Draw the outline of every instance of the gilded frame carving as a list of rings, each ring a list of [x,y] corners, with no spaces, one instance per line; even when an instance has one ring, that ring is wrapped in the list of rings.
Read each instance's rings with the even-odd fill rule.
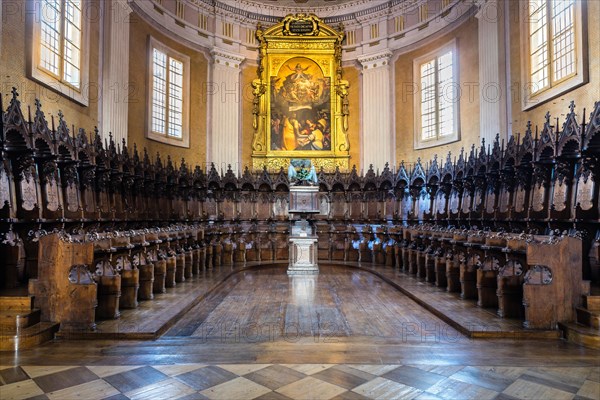
[[[328,171],[348,169],[350,145],[348,139],[348,82],[342,78],[341,55],[341,43],[345,36],[342,24],[336,29],[325,24],[314,14],[287,15],[281,22],[264,30],[259,23],[256,34],[259,44],[259,53],[257,73],[258,77],[252,81],[253,95],[253,120],[254,136],[252,146],[252,165],[255,170],[266,168],[273,171],[288,167],[291,159],[308,157],[317,169],[323,168]]]

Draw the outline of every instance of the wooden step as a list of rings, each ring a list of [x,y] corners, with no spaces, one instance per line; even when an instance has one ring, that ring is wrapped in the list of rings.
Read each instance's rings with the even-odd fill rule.
[[[33,307],[33,296],[0,296],[0,310],[31,310]]]
[[[3,331],[16,332],[40,322],[40,317],[41,313],[39,309],[34,309],[32,310],[0,310],[0,329]]]
[[[586,308],[578,307],[576,309],[576,322],[582,325],[590,327],[595,329],[600,332],[600,313],[595,311],[591,311]]]
[[[583,307],[591,311],[600,311],[600,295],[584,295],[583,298]]]
[[[575,323],[559,323],[559,328],[563,331],[565,339],[571,342],[591,348],[600,350],[600,332],[596,329],[595,329]]]
[[[32,326],[22,329],[17,334],[9,332],[0,332],[0,351],[16,351],[31,348],[37,346],[42,343],[52,340],[60,325],[59,323],[45,322],[41,322]]]

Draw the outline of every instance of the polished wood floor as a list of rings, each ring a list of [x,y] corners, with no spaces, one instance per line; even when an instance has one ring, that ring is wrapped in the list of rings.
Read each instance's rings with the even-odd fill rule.
[[[467,399],[600,399],[600,352],[558,340],[543,333],[536,335],[525,334],[518,320],[502,320],[493,311],[475,308],[473,302],[465,301],[391,268],[369,265],[322,265],[320,275],[313,277],[287,277],[285,265],[255,266],[221,267],[182,283],[152,301],[142,302],[138,310],[126,310],[119,321],[101,321],[99,333],[81,336],[87,340],[72,340],[66,337],[30,350],[0,354],[0,399],[9,399],[203,399]],[[142,341],[132,339],[148,336],[158,339]],[[494,337],[479,334],[487,329]]]
[[[309,276],[289,276],[280,268],[265,268],[241,272],[228,280],[207,298],[188,312],[165,336],[188,336],[213,340],[232,340],[253,342],[285,340],[289,341],[309,338],[331,342],[349,338],[355,339],[384,338],[398,339],[406,341],[428,341],[456,340],[461,334],[381,279],[366,271],[337,265],[323,265],[319,275]]]

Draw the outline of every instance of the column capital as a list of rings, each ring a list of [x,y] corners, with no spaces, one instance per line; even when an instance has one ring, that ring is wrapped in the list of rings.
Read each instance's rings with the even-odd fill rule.
[[[387,66],[389,63],[393,53],[389,50],[384,50],[384,51],[372,54],[365,55],[358,57],[358,61],[363,66],[363,70],[370,69]]]
[[[213,61],[213,63],[221,65],[225,67],[238,68],[238,70],[240,65],[246,58],[237,54],[230,53],[219,48],[214,48],[210,51]]]
[[[489,22],[498,22],[494,20],[497,18],[498,9],[497,11],[498,5],[497,0],[475,0],[473,4],[477,7],[477,11],[475,17],[480,20],[483,19]]]
[[[132,0],[114,0],[112,5],[113,9],[117,6],[119,6],[121,10],[126,14],[124,15],[128,15],[133,12],[133,10],[130,5],[131,1]]]

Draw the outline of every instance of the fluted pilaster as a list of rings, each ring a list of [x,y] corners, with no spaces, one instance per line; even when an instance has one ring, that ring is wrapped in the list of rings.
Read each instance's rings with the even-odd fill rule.
[[[391,97],[393,89],[391,76],[390,61],[392,54],[389,50],[380,53],[364,56],[358,59],[362,66],[362,84],[361,96],[362,114],[361,133],[362,165],[365,170],[372,164],[375,169],[382,170],[387,162],[393,165],[395,161],[395,139],[392,124],[392,104]]]
[[[240,160],[240,112],[241,103],[240,72],[240,64],[245,58],[216,48],[210,52],[213,58],[211,86],[208,94],[211,107],[211,130],[208,136],[208,162],[213,162],[219,170],[226,171],[228,163],[235,171],[239,170]]]
[[[508,130],[507,117],[507,97],[510,93],[507,86],[505,58],[504,21],[504,13],[507,11],[502,3],[495,0],[489,0],[482,3],[477,14],[478,22],[479,66],[480,124],[481,139],[485,139],[486,143],[492,143],[499,132],[501,139],[506,139]]]
[[[111,131],[116,143],[121,144],[123,139],[127,140],[128,124],[128,102],[132,100],[129,79],[129,16],[132,11],[126,0],[117,0],[104,3],[103,40],[102,75],[102,108],[100,126],[102,133],[106,135]]]

